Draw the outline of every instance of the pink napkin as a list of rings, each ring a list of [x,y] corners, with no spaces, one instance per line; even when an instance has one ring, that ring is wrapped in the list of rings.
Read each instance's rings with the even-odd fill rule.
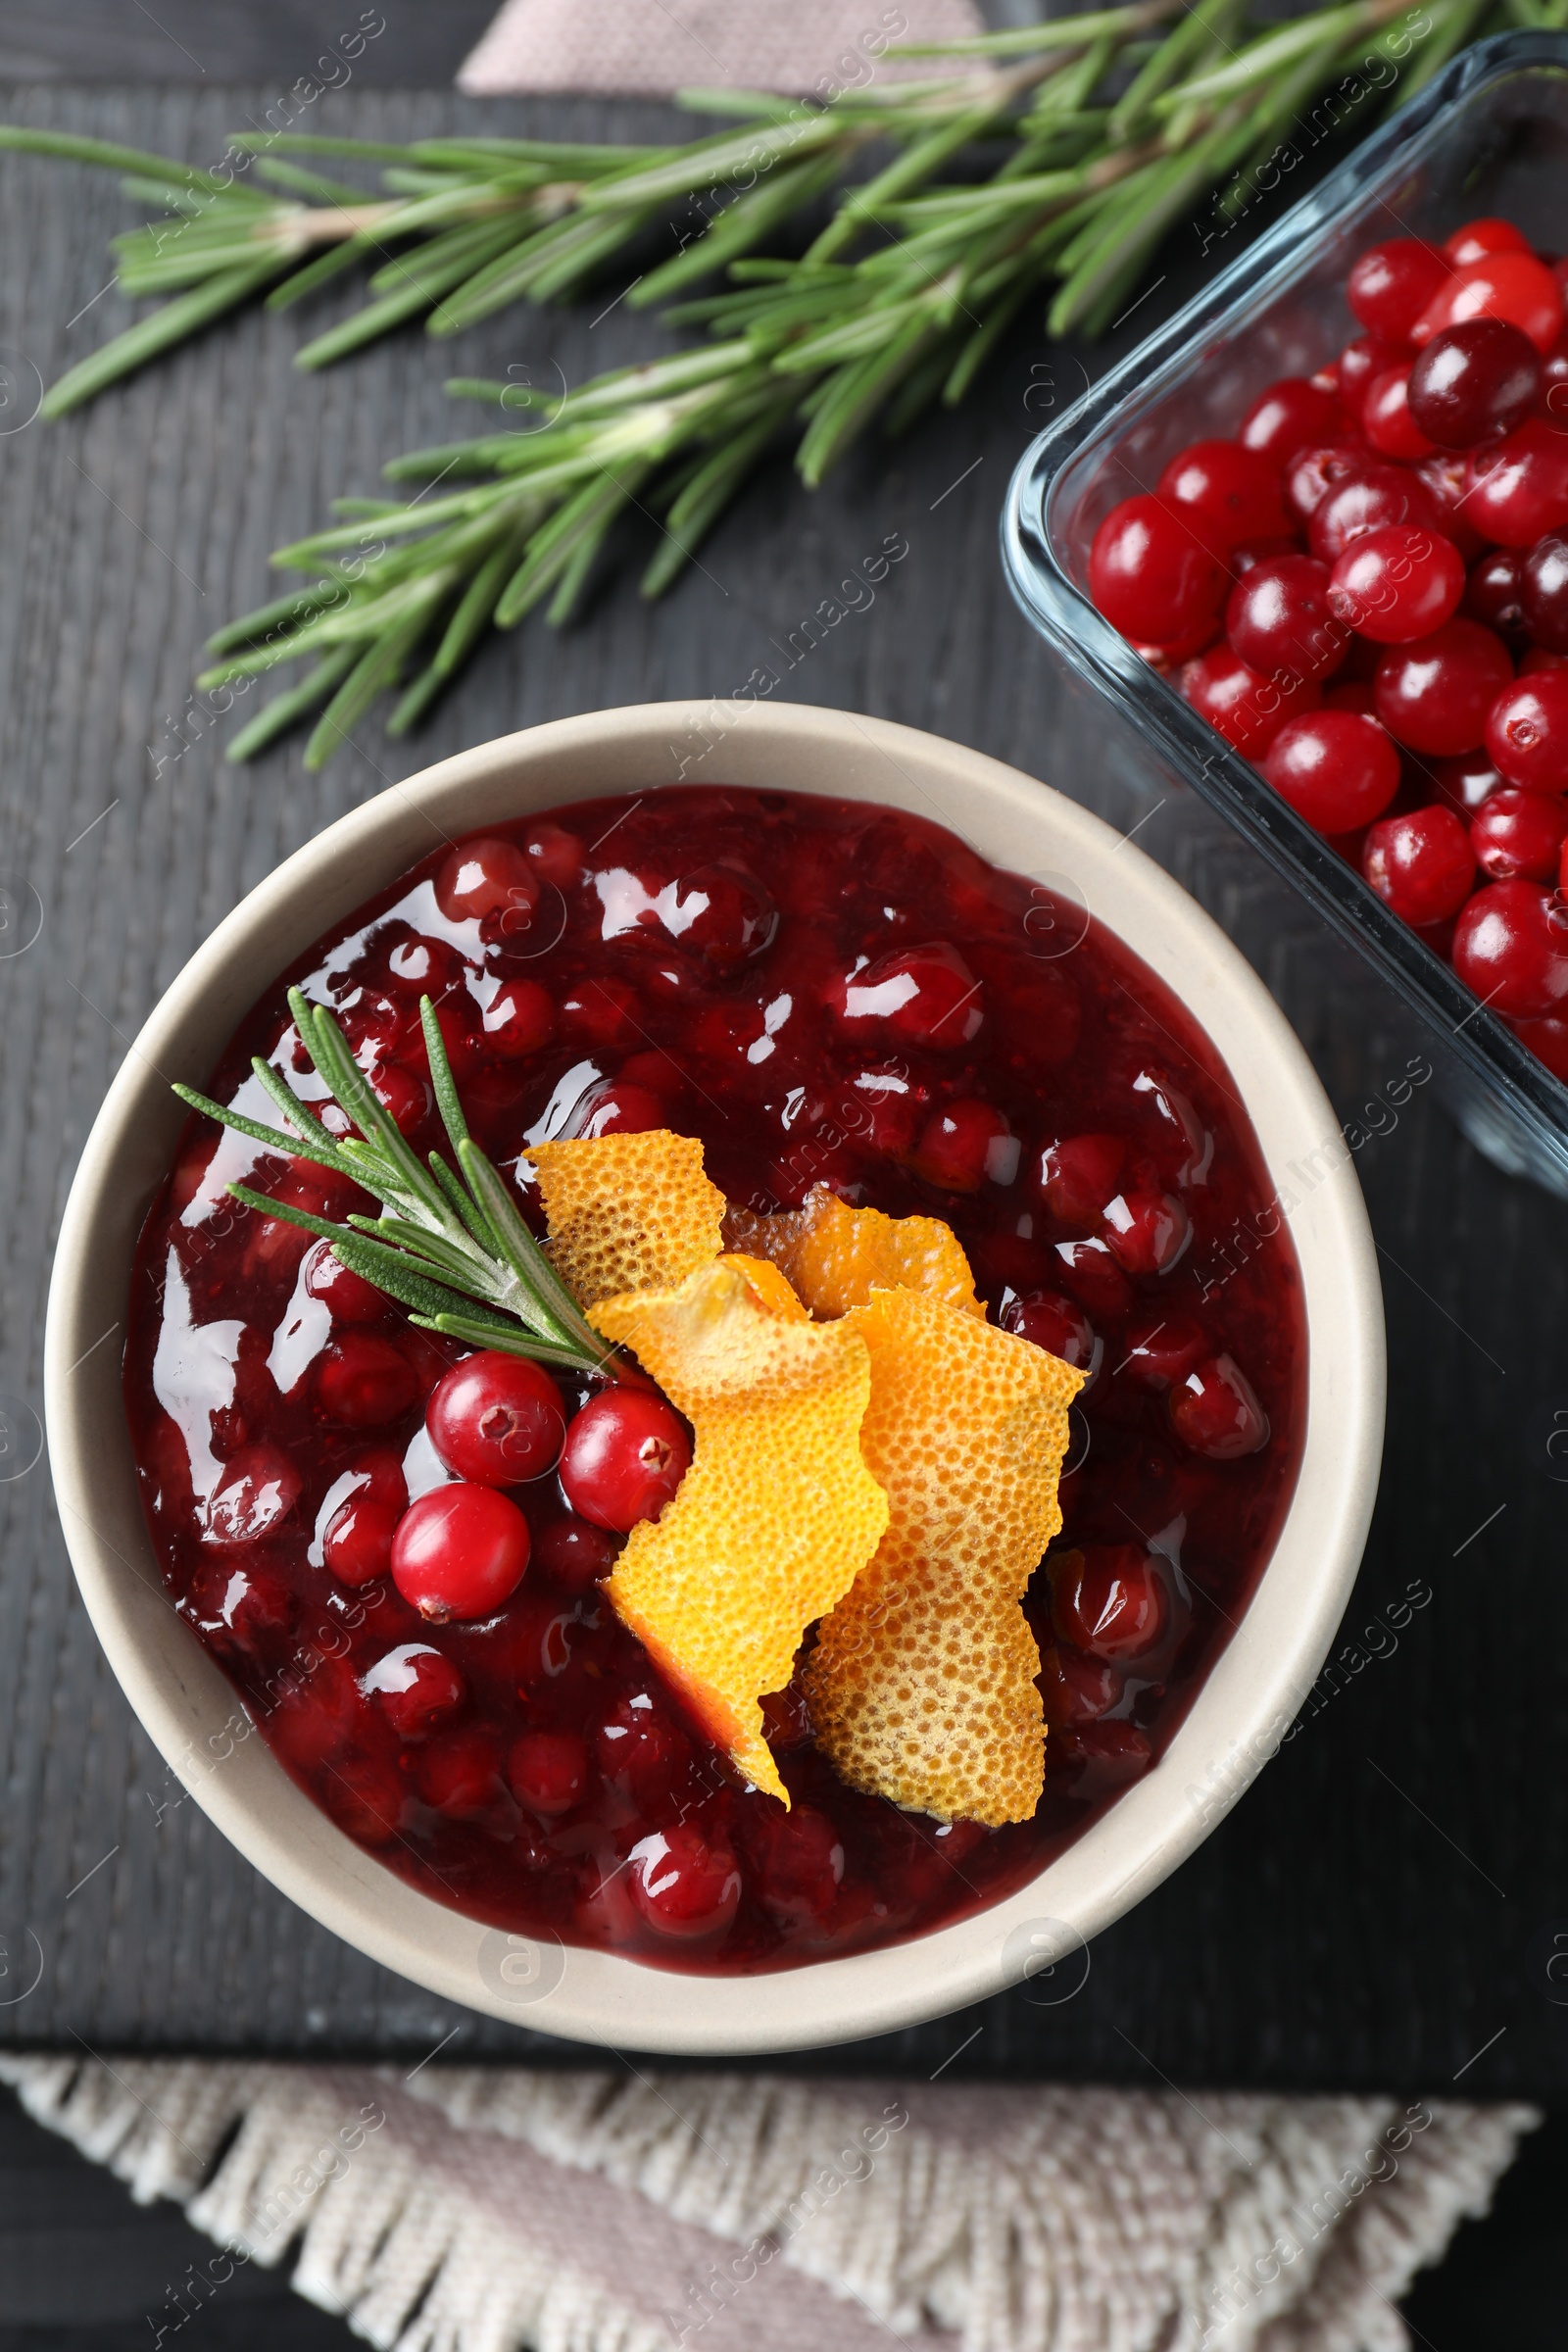
[[[739,87],[825,97],[838,87],[942,70],[923,60],[890,60],[884,53],[895,42],[963,39],[986,29],[972,0],[791,0],[787,7],[761,7],[754,0],[508,0],[460,72],[459,87],[469,94],[566,92],[667,97],[685,87]]]

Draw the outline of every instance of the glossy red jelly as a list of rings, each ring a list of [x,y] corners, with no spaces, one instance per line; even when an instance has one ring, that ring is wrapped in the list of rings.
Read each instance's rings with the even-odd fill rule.
[[[710,1175],[736,1203],[775,1210],[826,1183],[852,1201],[951,1222],[994,1316],[1094,1368],[1061,1487],[1065,1529],[1027,1596],[1051,1722],[1045,1793],[1033,1820],[995,1832],[914,1816],[845,1787],[815,1750],[798,1684],[765,1701],[766,1724],[794,1808],[745,1788],[599,1592],[623,1538],[564,1501],[556,1418],[485,1365],[453,1383],[464,1348],[423,1335],[360,1282],[334,1279],[307,1233],[233,1202],[232,1179],[333,1217],[372,1205],[340,1179],[193,1119],[139,1242],[123,1382],[147,1516],[171,1591],[290,1773],[352,1838],[431,1897],[497,1926],[688,1970],[766,1971],[910,1936],[992,1903],[1031,1879],[1160,1754],[1255,1587],[1294,1489],[1303,1421],[1305,1343],[1298,1266],[1249,1125],[1209,1042],[1126,946],[915,815],[814,797],[677,788],[569,808],[432,857],[321,941],[252,1009],[208,1084],[223,1102],[271,1118],[249,1057],[269,1055],[307,1099],[320,1097],[286,1011],[287,983],[334,1010],[376,1091],[405,1106],[416,1150],[437,1146],[417,999],[434,994],[472,1130],[539,1220],[519,1154],[531,1141],[660,1124],[702,1138]],[[461,1592],[436,1544],[434,1598],[422,1591],[418,1533],[450,1503],[503,1522]],[[562,1380],[560,1426],[570,1426],[590,1391]]]

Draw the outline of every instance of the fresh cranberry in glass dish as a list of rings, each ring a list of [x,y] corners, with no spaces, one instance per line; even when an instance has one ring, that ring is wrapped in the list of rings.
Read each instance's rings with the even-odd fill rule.
[[[1375,681],[1376,707],[1379,719],[1396,741],[1418,752],[1447,757],[1472,751],[1483,742],[1489,713],[1498,694],[1512,681],[1513,664],[1501,641],[1476,621],[1454,616],[1431,634],[1409,643],[1392,646],[1380,659]]]
[[[1524,625],[1537,646],[1550,652],[1568,653],[1568,531],[1547,533],[1527,551],[1518,564],[1519,599]]]
[[[1520,659],[1518,675],[1522,677],[1541,675],[1568,667],[1568,653],[1559,653],[1541,646],[1532,646]]]
[[[1550,270],[1530,252],[1504,251],[1488,254],[1456,267],[1439,288],[1411,329],[1409,339],[1422,346],[1454,325],[1483,317],[1517,326],[1541,353],[1549,350],[1563,329],[1564,318],[1563,290]]]
[[[1322,680],[1339,668],[1348,648],[1349,633],[1328,607],[1329,567],[1304,555],[1287,554],[1257,564],[1233,587],[1225,610],[1225,631],[1233,652],[1254,671]]]
[[[1294,455],[1285,468],[1285,479],[1287,504],[1298,526],[1305,526],[1330,490],[1375,460],[1366,443],[1358,436],[1345,436],[1328,442],[1307,444]],[[1298,552],[1295,539],[1277,552],[1285,554]]]
[[[1470,568],[1460,610],[1463,614],[1487,626],[1511,645],[1518,646],[1528,635],[1522,600],[1520,552],[1513,549],[1495,548],[1481,557]]]
[[[1192,1582],[1211,1599],[1135,1678],[1054,1637],[1044,1571],[1024,1599],[1052,1722],[1044,1797],[1029,1821],[926,1832],[840,1782],[816,1741],[800,1679],[763,1697],[763,1726],[793,1808],[749,1788],[616,1608],[622,1541],[543,1466],[507,1491],[517,1465],[470,1457],[443,1417],[483,1357],[411,1325],[401,1304],[334,1273],[330,1248],[275,1217],[216,1215],[225,1169],[204,1125],[183,1135],[139,1249],[124,1384],[147,1517],[172,1596],[293,1778],[382,1868],[486,1925],[686,1970],[761,1973],[919,1935],[1018,1891],[1164,1750],[1261,1576],[1292,1493],[1303,1431],[1305,1344],[1291,1235],[1269,1216],[1274,1190],[1226,1070],[1190,1018],[1128,948],[1030,879],[998,872],[920,817],[823,798],[673,785],[486,829],[520,853],[539,898],[532,929],[508,930],[510,860],[490,861],[488,912],[431,913],[447,842],[316,945],[253,1006],[207,1082],[214,1099],[248,1109],[252,1054],[304,1079],[284,979],[341,1011],[362,1068],[416,1080],[418,1152],[440,1142],[425,1077],[416,963],[451,992],[441,1008],[466,1057],[457,1088],[470,1126],[536,1233],[547,1225],[526,1149],[626,1111],[702,1144],[708,1175],[736,1211],[795,1208],[823,1178],[890,1217],[940,1216],[964,1250],[989,1320],[1095,1377],[1075,1400],[1061,1548],[1091,1549],[1186,1519]],[[1227,1351],[1244,1366],[1273,1434],[1255,1454],[1216,1459],[1177,1435],[1170,1398]],[[506,1378],[547,1384],[551,1429],[637,1400],[664,1416],[663,1502],[677,1489],[692,1436],[650,1385],[535,1371],[506,1353]],[[693,936],[709,874],[761,876],[778,919],[739,963],[705,956]],[[332,1172],[261,1153],[247,1182],[335,1222],[374,1201]],[[989,1166],[973,1189],[932,1188],[931,1136],[932,1122],[978,1104]],[[323,1411],[318,1384],[353,1392],[357,1343],[391,1348],[398,1366],[366,1425]],[[629,903],[627,875],[656,919],[606,939],[606,891]],[[1237,1229],[1259,1238],[1214,1298],[1216,1254]],[[190,1353],[190,1330],[234,1334],[228,1355]],[[659,1868],[675,1828],[700,1845]]]
[[[1174,1597],[1167,1565],[1141,1546],[1130,1543],[1085,1546],[1053,1555],[1046,1564],[1052,1592],[1052,1623],[1059,1640],[1090,1655],[1125,1669],[1158,1651],[1165,1643],[1173,1613]]]
[[[1371,333],[1354,338],[1340,354],[1337,364],[1337,395],[1348,415],[1356,416],[1374,379],[1393,368],[1408,364],[1413,355],[1409,344],[1388,341]]]
[[[1303,377],[1285,377],[1266,387],[1246,413],[1237,436],[1243,447],[1284,464],[1306,443],[1331,439],[1346,430],[1346,416],[1337,396]]]
[[[1346,292],[1350,310],[1367,332],[1392,343],[1409,343],[1418,319],[1451,273],[1452,264],[1446,255],[1418,239],[1402,238],[1383,242],[1364,251],[1351,267]]]
[[[984,989],[958,952],[945,941],[891,952],[852,972],[834,999],[844,1026],[929,1049],[952,1053],[973,1042],[984,1021]]]
[[[1510,783],[1547,793],[1568,792],[1568,670],[1549,670],[1520,677],[1498,694],[1490,710],[1485,735],[1485,745],[1494,765]]]
[[[1283,500],[1279,466],[1260,451],[1227,440],[1206,440],[1190,445],[1164,467],[1155,492],[1197,534],[1207,551],[1223,564],[1236,547],[1288,533],[1291,521]]]
[[[449,921],[480,920],[504,933],[529,930],[541,893],[540,881],[523,848],[505,838],[486,838],[467,843],[450,852],[433,882],[437,907]]]
[[[459,1668],[439,1650],[427,1643],[406,1643],[386,1653],[361,1676],[361,1689],[371,1698],[401,1739],[423,1739],[458,1712],[467,1694],[467,1686]]]
[[[1551,1073],[1560,1080],[1568,1083],[1568,1019],[1553,1014],[1538,1019],[1515,1020],[1510,1025],[1521,1041]]]
[[[1316,829],[1330,835],[1353,831],[1383,813],[1398,789],[1400,774],[1398,755],[1379,721],[1347,709],[1315,711],[1289,722],[1275,738],[1263,761],[1261,770],[1273,788]]]
[[[425,1425],[437,1455],[457,1478],[480,1485],[507,1486],[532,1481],[553,1468],[559,1457],[566,1424],[562,1396],[557,1384],[537,1362],[498,1350],[485,1350],[468,1357],[446,1373],[437,1385],[426,1407]]]
[[[1413,424],[1430,442],[1451,450],[1466,450],[1502,436],[1524,421],[1536,405],[1542,382],[1542,362],[1536,345],[1519,327],[1500,318],[1477,316],[1435,335],[1422,349],[1408,371],[1408,409]]]
[[[1471,523],[1467,499],[1471,483],[1470,453],[1438,449],[1416,462],[1410,470],[1429,494],[1438,512],[1443,534],[1451,539],[1468,568],[1487,553],[1487,541]]]
[[[1433,438],[1422,429],[1410,406],[1411,362],[1404,362],[1374,378],[1361,403],[1360,417],[1363,434],[1372,447],[1390,458],[1410,462],[1430,454],[1436,445]]]
[[[578,1804],[589,1787],[592,1768],[586,1744],[580,1736],[568,1731],[525,1731],[511,1747],[506,1776],[514,1797],[533,1812],[545,1818],[562,1814]]]
[[[1265,750],[1289,718],[1319,706],[1322,691],[1313,679],[1298,677],[1279,678],[1254,669],[1225,643],[1186,663],[1181,674],[1181,689],[1188,702],[1244,756],[1254,758]]]
[[[1311,556],[1331,566],[1355,540],[1376,530],[1403,524],[1435,533],[1442,531],[1444,517],[1438,501],[1416,472],[1371,456],[1331,484],[1313,512],[1307,528]]]
[[[572,1592],[588,1591],[612,1571],[619,1548],[611,1534],[570,1512],[549,1522],[534,1536],[530,1562],[537,1572]]]
[[[1115,628],[1136,641],[1157,646],[1173,646],[1215,624],[1224,595],[1227,573],[1188,521],[1156,497],[1141,495],[1122,502],[1106,516],[1094,537],[1089,565],[1090,593],[1097,607]]]
[[[516,1505],[491,1488],[458,1482],[436,1488],[414,1502],[399,1523],[392,1546],[391,1575],[403,1598],[431,1621],[485,1618],[497,1610],[514,1593],[528,1565],[530,1543],[528,1523]]]
[[[679,1823],[642,1838],[632,1849],[629,1878],[633,1899],[647,1924],[659,1934],[674,1939],[716,1938],[733,1919],[741,1898],[742,1880],[733,1849],[722,1836],[709,1837],[691,1823]]]
[[[1196,1453],[1213,1460],[1231,1463],[1262,1449],[1270,1442],[1270,1422],[1250,1381],[1228,1352],[1200,1362],[1167,1393],[1170,1421],[1177,1437]]]
[[[1492,253],[1507,251],[1532,252],[1530,242],[1512,222],[1498,217],[1480,217],[1463,224],[1445,239],[1443,250],[1456,268],[1478,260]]]
[[[1501,786],[1502,779],[1483,745],[1472,752],[1452,758],[1440,758],[1432,761],[1428,770],[1439,799],[1455,810],[1467,823],[1492,793]]]
[[[685,1425],[662,1396],[638,1389],[612,1388],[594,1397],[577,1413],[567,1428],[560,1464],[561,1484],[569,1505],[578,1516],[608,1532],[624,1534],[643,1520],[657,1520],[677,1490],[691,1462],[691,1446]]]
[[[1488,540],[1509,548],[1526,548],[1544,534],[1568,527],[1568,436],[1536,416],[1501,440],[1471,453],[1469,460],[1470,485],[1464,502],[1474,527]]]
[[[1540,883],[1557,880],[1564,837],[1568,834],[1568,800],[1508,785],[1492,794],[1470,822],[1470,841],[1478,867],[1491,882],[1523,879]]]
[[[1447,538],[1408,525],[1391,525],[1368,533],[1352,542],[1334,564],[1328,593],[1331,610],[1342,622],[1378,644],[1395,644],[1426,636],[1453,614],[1465,586],[1465,570],[1457,550]]]
[[[1460,911],[1452,948],[1454,968],[1463,982],[1496,1013],[1512,1020],[1531,1020],[1562,1010],[1568,998],[1568,912],[1550,891],[1525,880],[1494,882],[1477,890]]]
[[[1455,914],[1468,895],[1475,877],[1475,860],[1466,827],[1450,808],[1437,804],[1382,819],[1371,828],[1364,846],[1362,867],[1365,878],[1396,913],[1414,927],[1426,927]]]

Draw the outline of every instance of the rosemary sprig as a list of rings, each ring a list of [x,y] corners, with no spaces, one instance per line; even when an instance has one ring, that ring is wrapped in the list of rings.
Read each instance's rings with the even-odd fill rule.
[[[315,658],[306,679],[264,709],[228,748],[243,759],[318,711],[304,759],[318,767],[385,689],[398,690],[388,731],[411,729],[492,627],[510,627],[544,601],[552,624],[569,616],[615,523],[633,507],[657,523],[662,539],[641,579],[649,598],[669,587],[768,448],[793,437],[797,471],[813,488],[875,418],[898,432],[935,401],[956,406],[1023,304],[1054,280],[1050,331],[1102,332],[1128,304],[1160,238],[1213,188],[1242,189],[1315,92],[1356,63],[1364,94],[1376,94],[1364,61],[1402,59],[1401,96],[1436,57],[1469,37],[1489,0],[1426,0],[1415,33],[1406,0],[1349,0],[1249,34],[1245,0],[1200,0],[1161,41],[1145,41],[1171,0],[1140,2],[953,46],[974,55],[1026,62],[984,80],[942,84],[944,114],[873,179],[846,190],[830,222],[801,260],[732,259],[729,289],[670,311],[674,323],[707,327],[708,344],[596,378],[559,402],[521,386],[455,378],[447,389],[493,405],[499,424],[481,435],[393,460],[387,476],[430,485],[411,501],[339,501],[340,522],[273,555],[275,565],[313,575],[312,585],[218,632],[202,689],[255,677],[295,657]],[[582,212],[665,196],[679,172],[662,159],[587,192]],[[1009,150],[989,178],[953,185],[936,177],[960,143],[1004,123]]]
[[[334,1017],[291,988],[288,1003],[301,1040],[319,1078],[359,1133],[334,1140],[271,1063],[255,1056],[252,1069],[288,1123],[288,1131],[267,1127],[178,1083],[172,1091],[193,1109],[287,1157],[303,1158],[349,1177],[382,1202],[377,1220],[351,1212],[346,1223],[329,1221],[237,1183],[226,1189],[247,1207],[326,1239],[340,1262],[408,1308],[413,1323],[480,1348],[497,1348],[580,1373],[618,1378],[616,1358],[591,1329],[517,1211],[502,1176],[469,1135],[432,1002],[421,998],[420,1010],[435,1097],[461,1175],[435,1151],[422,1165],[370,1087]]]

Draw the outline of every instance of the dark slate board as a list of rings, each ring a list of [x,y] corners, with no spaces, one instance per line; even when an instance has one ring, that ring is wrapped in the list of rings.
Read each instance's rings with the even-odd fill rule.
[[[418,745],[390,747],[372,725],[321,778],[304,776],[297,744],[236,772],[186,703],[200,638],[268,593],[267,551],[322,519],[331,493],[371,490],[383,457],[462,430],[440,386],[447,370],[562,369],[568,383],[647,352],[657,330],[625,313],[512,314],[445,351],[412,334],[323,377],[297,376],[289,358],[319,317],[248,318],[62,425],[23,424],[34,368],[47,380],[127,316],[106,281],[105,240],[128,216],[107,180],[12,156],[0,161],[0,346],[21,398],[0,440],[0,860],[20,925],[0,972],[0,1388],[14,1399],[17,1474],[0,1488],[1,2036],[19,2046],[424,2054],[449,2034],[452,2059],[577,2053],[449,2007],[370,1965],[294,1910],[225,1845],[192,1802],[161,1810],[170,1784],[106,1668],[72,1583],[42,1458],[30,1466],[49,1256],[72,1169],[108,1082],[144,1013],[211,925],[287,852],[389,779],[503,730],[594,707],[729,691],[891,530],[910,543],[871,611],[848,620],[789,675],[784,693],[934,728],[1052,780],[1127,827],[1191,887],[1265,974],[1348,1116],[1402,1066],[1415,1042],[1372,986],[1211,816],[1182,801],[1152,808],[1009,605],[996,559],[997,515],[1010,468],[1051,400],[1072,396],[1076,360],[1024,337],[967,412],[929,423],[890,456],[861,452],[814,498],[780,465],[758,481],[674,596],[650,611],[624,578],[607,585],[582,626],[554,640],[538,624],[492,644]],[[962,2046],[954,2074],[1553,2094],[1568,2090],[1568,2008],[1552,2004],[1542,1956],[1568,1910],[1565,1500],[1546,1443],[1568,1393],[1563,1208],[1479,1160],[1426,1089],[1358,1163],[1386,1262],[1393,1403],[1380,1510],[1344,1642],[1420,1581],[1434,1592],[1388,1656],[1360,1666],[1176,1878],[1097,1943],[1084,1989],[1056,2007],[1017,1994],[884,2043],[787,2062],[931,2071]],[[0,91],[0,112],[204,159],[266,93],[32,89]],[[485,106],[354,87],[330,101],[335,128],[385,139],[469,126],[645,137],[668,120],[650,108]]]

